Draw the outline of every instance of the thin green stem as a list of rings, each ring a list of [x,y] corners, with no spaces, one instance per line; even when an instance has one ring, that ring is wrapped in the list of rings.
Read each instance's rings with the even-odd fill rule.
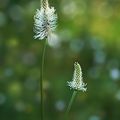
[[[41,112],[41,120],[45,119],[44,118],[44,114],[43,109],[44,108],[43,101],[43,75],[44,71],[43,73],[44,68],[45,54],[46,47],[47,41],[46,39],[44,42],[44,44],[42,56],[41,68],[41,72],[40,83],[40,88],[41,102],[41,108],[40,106]]]
[[[67,119],[69,113],[72,105],[76,96],[77,92],[78,91],[74,91],[71,98],[69,103],[65,114],[65,118]]]

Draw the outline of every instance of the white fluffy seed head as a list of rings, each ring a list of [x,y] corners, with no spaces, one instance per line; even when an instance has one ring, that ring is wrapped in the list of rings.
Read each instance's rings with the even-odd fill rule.
[[[72,89],[76,90],[80,91],[79,90],[85,91],[88,89],[84,87],[87,85],[83,82],[82,73],[81,67],[78,62],[75,62],[74,65],[74,69],[73,80],[71,82],[67,82],[69,87]]]
[[[50,8],[47,0],[43,0],[43,3],[41,3],[41,7],[40,11],[38,8],[34,17],[34,31],[36,35],[34,37],[35,39],[39,38],[41,40],[45,38],[49,38],[49,37],[55,29],[56,28],[57,20],[57,14],[55,14],[55,10],[54,7],[52,7]]]

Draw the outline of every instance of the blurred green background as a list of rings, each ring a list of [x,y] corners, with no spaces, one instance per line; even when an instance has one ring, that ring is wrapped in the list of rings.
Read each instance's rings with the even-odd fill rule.
[[[45,120],[62,120],[69,100],[73,91],[66,86],[66,82],[72,80],[73,68],[73,64],[76,60],[81,64],[83,72],[83,77],[86,84],[87,82],[87,92],[80,92],[75,100],[69,115],[69,120],[120,120],[120,0],[49,0],[51,6],[54,6],[58,15],[58,26],[56,32],[58,39],[48,42],[45,61],[44,80],[44,86]],[[40,0],[0,0],[0,120],[40,120],[40,94],[39,90],[40,68],[42,50],[44,41],[34,40],[33,26],[34,22],[33,16],[34,16],[36,10],[40,7]]]

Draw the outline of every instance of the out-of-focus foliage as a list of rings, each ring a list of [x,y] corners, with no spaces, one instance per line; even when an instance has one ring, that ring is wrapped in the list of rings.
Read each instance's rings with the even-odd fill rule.
[[[58,28],[56,33],[58,36],[56,40],[50,41],[48,43],[45,62],[44,81],[44,86],[45,120],[61,120],[63,117],[69,100],[73,91],[66,86],[66,81],[72,80],[73,64],[76,60],[81,64],[83,71],[83,76],[88,88],[86,93],[80,92],[75,101],[69,116],[69,120],[120,120],[120,0],[49,0],[50,4],[55,7],[59,18],[58,21]],[[40,7],[40,0],[0,0],[0,120],[40,120],[40,94],[39,90],[40,68],[41,56],[44,41],[34,40],[33,37],[33,19],[36,9]]]

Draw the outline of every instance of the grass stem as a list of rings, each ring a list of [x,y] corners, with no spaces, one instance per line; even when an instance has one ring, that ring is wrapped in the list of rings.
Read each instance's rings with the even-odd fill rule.
[[[44,42],[44,44],[42,56],[41,66],[41,70],[40,83],[40,90],[41,102],[40,106],[41,105],[40,107],[41,111],[41,120],[45,119],[44,118],[44,112],[43,107],[44,109],[43,100],[43,75],[44,65],[45,57],[45,53],[47,41],[46,39]]]
[[[65,115],[66,120],[71,109],[71,107],[73,103],[77,93],[77,91],[74,91],[71,98],[69,103],[65,114]]]

